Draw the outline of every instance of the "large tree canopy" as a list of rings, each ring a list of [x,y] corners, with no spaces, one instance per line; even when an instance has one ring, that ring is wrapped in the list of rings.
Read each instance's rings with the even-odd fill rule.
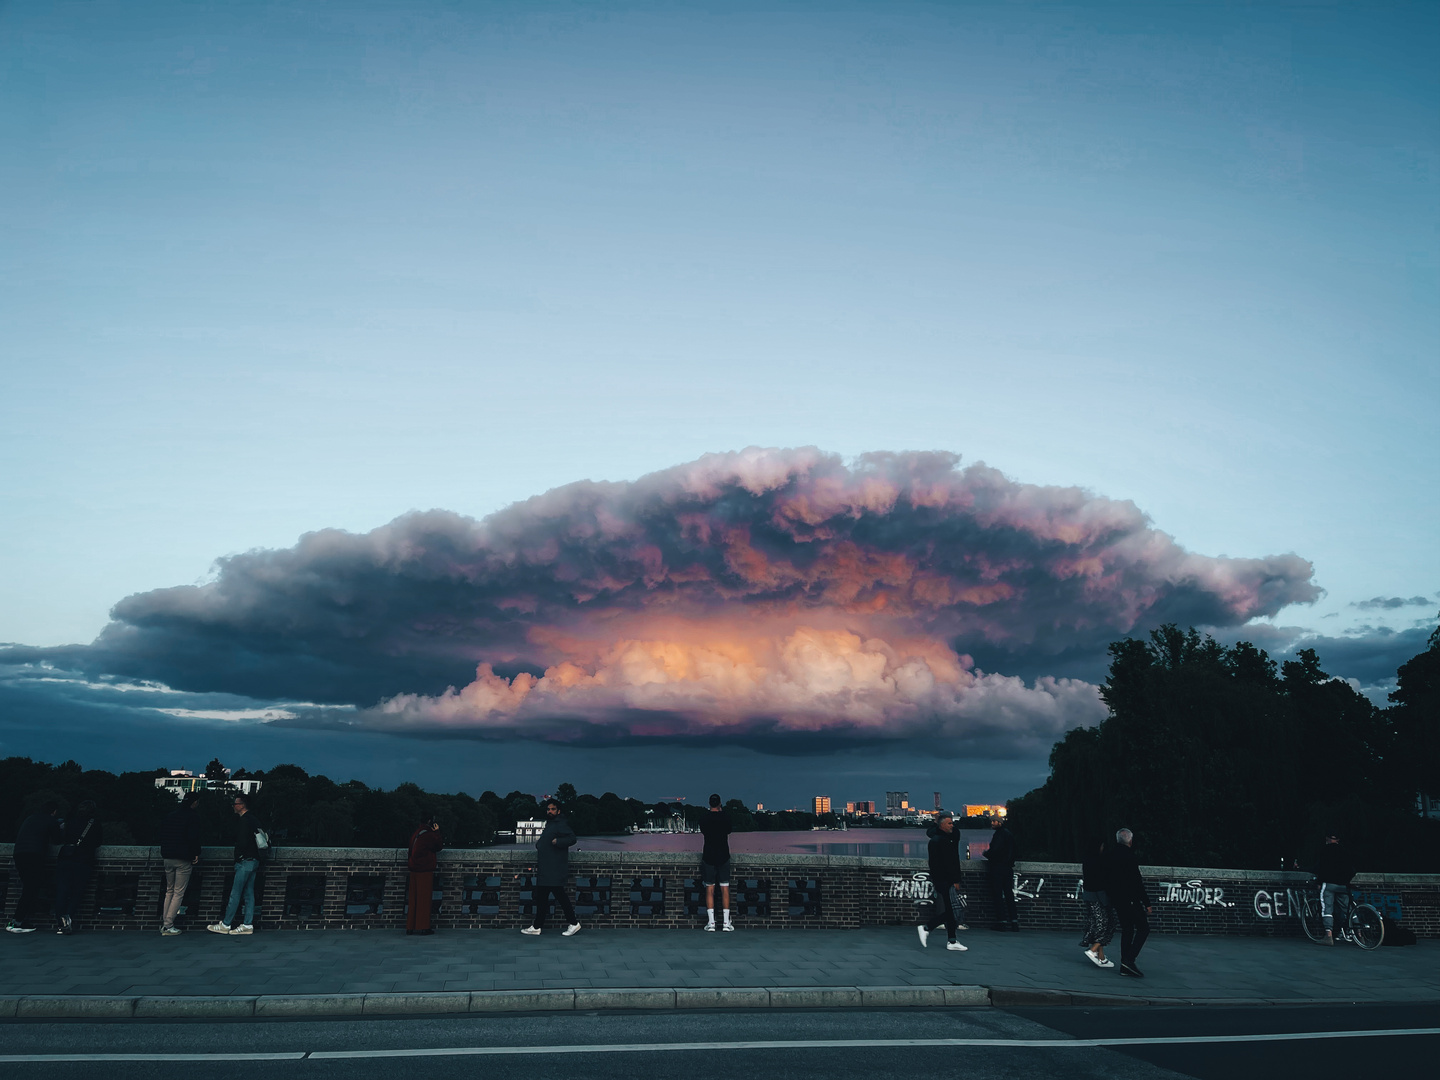
[[[1416,794],[1440,791],[1440,716],[1435,697],[1440,660],[1440,631],[1431,636],[1428,650],[1402,666],[1392,709],[1381,710],[1344,681],[1327,676],[1312,649],[1279,666],[1248,641],[1226,648],[1208,636],[1167,624],[1144,640],[1128,639],[1110,645],[1111,667],[1101,693],[1110,714],[1098,727],[1075,729],[1053,747],[1047,783],[1011,804],[1011,819],[1031,858],[1077,859],[1083,846],[1127,825],[1140,835],[1146,861],[1153,864],[1273,869],[1309,858],[1325,833],[1338,830],[1349,837],[1362,866],[1371,870],[1440,869],[1440,823],[1421,820],[1416,813]]]

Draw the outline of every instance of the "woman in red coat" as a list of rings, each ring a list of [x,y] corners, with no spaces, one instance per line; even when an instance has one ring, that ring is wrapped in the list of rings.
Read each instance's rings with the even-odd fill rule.
[[[407,934],[431,935],[435,932],[430,925],[434,875],[437,864],[437,853],[443,846],[438,822],[432,820],[425,821],[412,835],[409,845],[408,868],[410,872],[407,893]]]

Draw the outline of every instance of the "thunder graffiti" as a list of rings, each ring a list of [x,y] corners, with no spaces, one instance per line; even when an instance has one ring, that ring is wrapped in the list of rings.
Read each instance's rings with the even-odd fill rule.
[[[1234,908],[1235,903],[1224,899],[1225,889],[1222,887],[1206,887],[1201,879],[1185,882],[1156,882],[1160,891],[1157,898],[1159,902],[1181,904],[1193,910],[1201,911],[1208,907]]]

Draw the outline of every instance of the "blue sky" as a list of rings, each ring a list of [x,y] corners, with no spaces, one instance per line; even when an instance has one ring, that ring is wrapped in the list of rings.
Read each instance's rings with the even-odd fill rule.
[[[572,480],[629,480],[716,452],[814,445],[849,459],[870,450],[948,450],[1026,484],[1074,486],[1135,505],[1188,552],[1249,558],[1294,553],[1313,564],[1318,602],[1288,606],[1229,636],[1322,634],[1357,656],[1433,622],[1440,600],[1435,476],[1440,474],[1440,11],[1432,4],[588,5],[6,3],[0,17],[0,640],[38,647],[90,643],[125,596],[214,580],[217,557],[289,546],[314,529],[371,530],[412,509],[440,508],[478,518]],[[65,757],[66,723],[0,728],[0,751]],[[990,763],[957,781],[1001,798],[1029,786]],[[560,751],[508,743],[518,762]],[[634,774],[682,768],[681,751]],[[306,743],[307,765],[326,772],[326,752]],[[264,729],[244,734],[263,767]]]

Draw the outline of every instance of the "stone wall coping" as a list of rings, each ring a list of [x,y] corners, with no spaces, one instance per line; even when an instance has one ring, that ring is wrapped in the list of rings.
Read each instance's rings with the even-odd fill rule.
[[[743,865],[777,865],[801,868],[849,867],[925,871],[925,859],[792,853],[758,853],[733,852],[733,860]],[[404,867],[406,853],[404,848],[332,847],[286,846],[273,847],[270,858],[290,863],[370,865],[387,868]],[[1143,874],[1149,879],[1214,880],[1304,885],[1312,876],[1306,871],[1262,870],[1142,865]],[[574,869],[642,864],[662,866],[693,866],[700,852],[594,851],[584,849],[585,838],[581,838],[579,848],[571,857]],[[450,848],[439,853],[440,865],[493,862],[524,867],[534,863],[532,850],[508,847]],[[1401,885],[1440,886],[1440,874],[1387,874],[1359,873],[1353,883],[1358,886]],[[111,862],[128,860],[160,863],[159,846],[103,845],[97,857]],[[1049,862],[1018,862],[1015,869],[1022,874],[1080,876],[1081,864]],[[202,863],[229,863],[233,852],[231,846],[202,848]],[[8,861],[13,852],[13,844],[0,844],[0,857]],[[984,866],[983,860],[967,864],[978,871]]]

